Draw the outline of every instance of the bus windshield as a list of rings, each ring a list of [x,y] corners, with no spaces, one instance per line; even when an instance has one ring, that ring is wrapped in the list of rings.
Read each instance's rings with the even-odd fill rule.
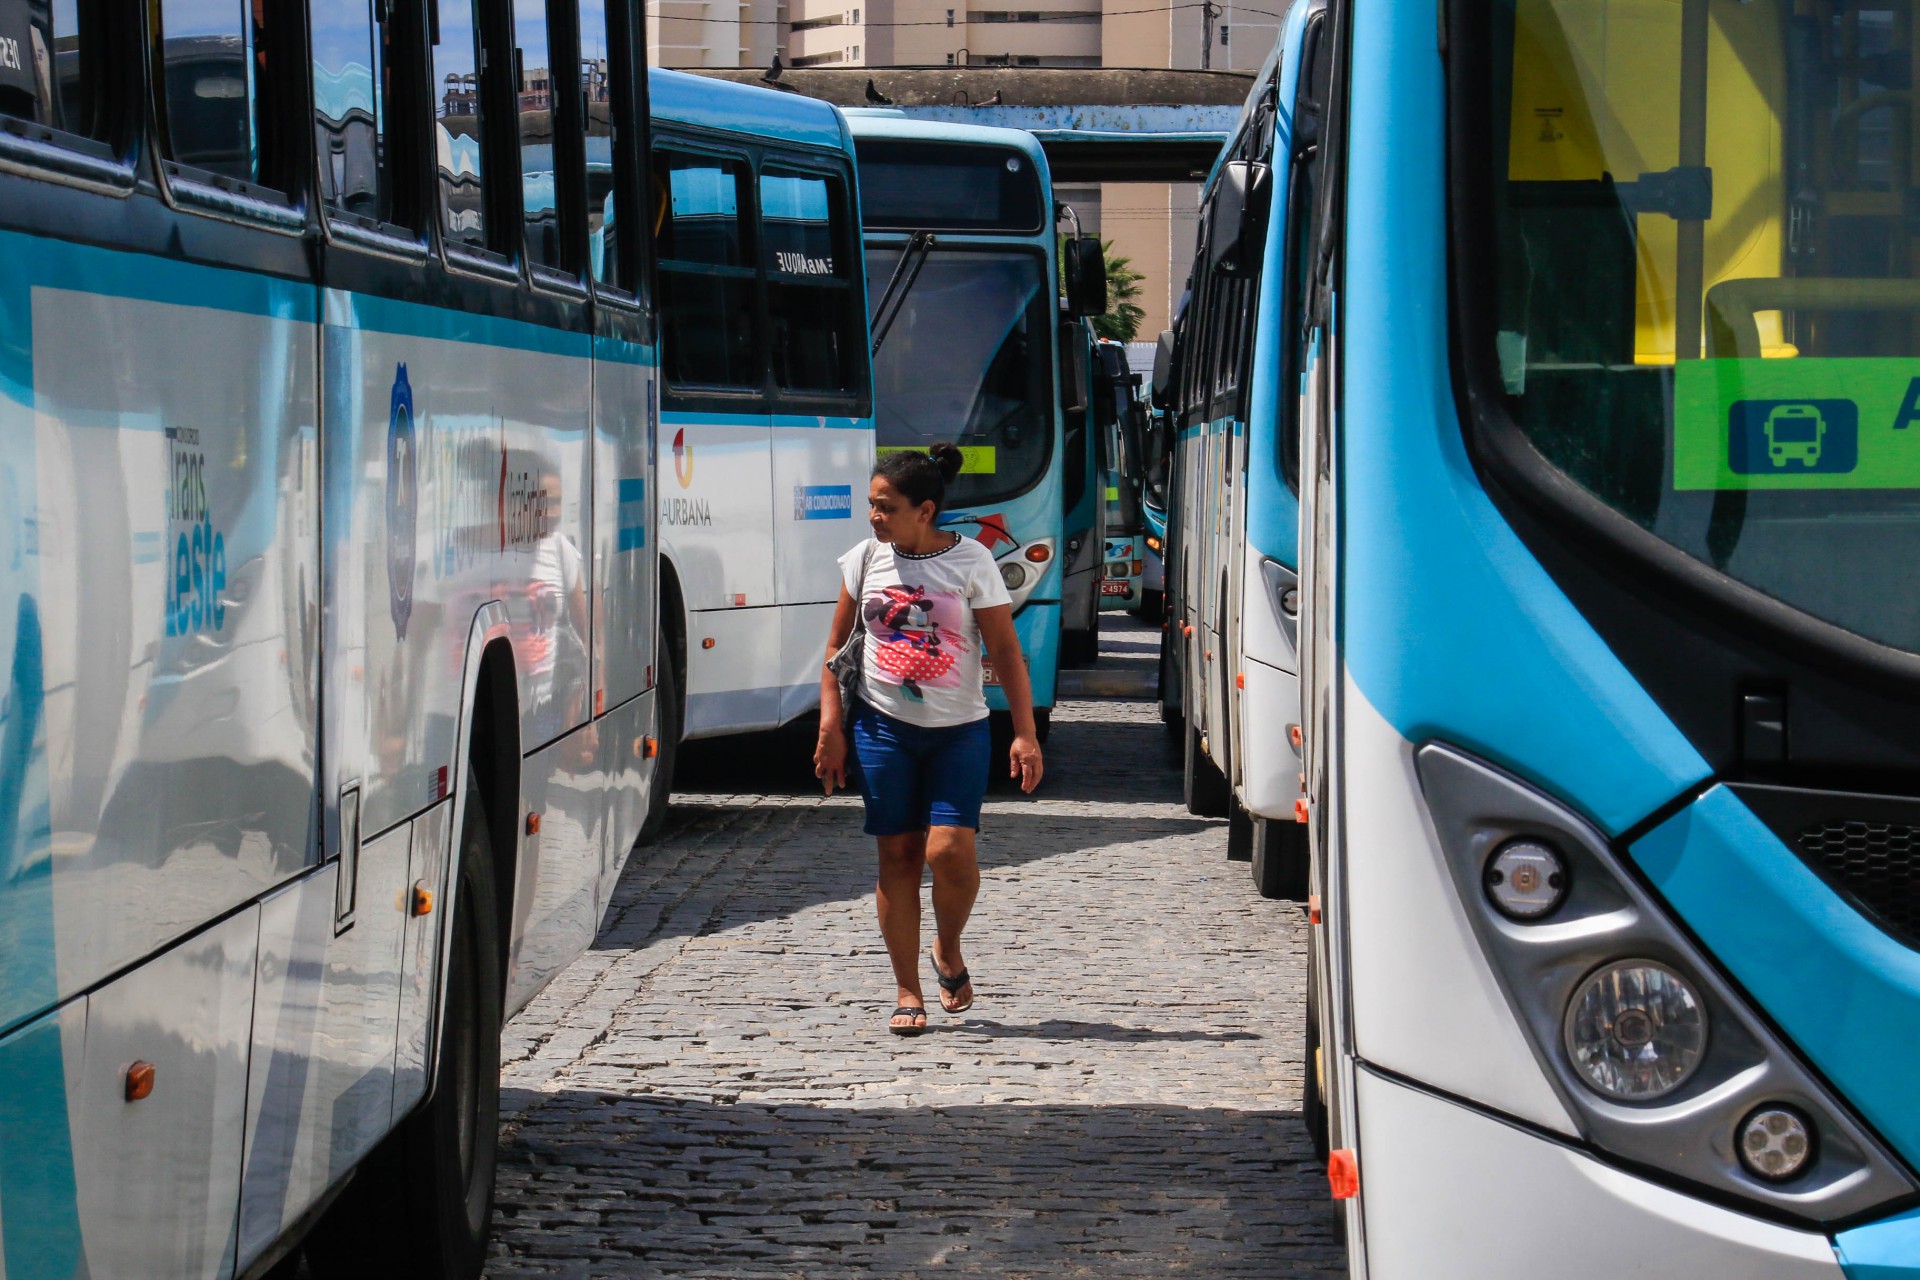
[[[1044,257],[1037,251],[937,250],[929,256],[874,362],[877,446],[924,448],[943,440],[960,445],[966,458],[962,473],[948,491],[947,506],[953,509],[1003,501],[1028,490],[1043,476],[1051,456],[1053,430],[1049,322],[1054,300],[1045,277]],[[877,285],[889,279],[901,253],[897,247],[871,247],[868,252],[869,276]]]
[[[1817,21],[1786,0],[1707,6],[1703,0],[1518,0],[1494,8],[1495,65],[1504,69],[1491,111],[1492,206],[1468,217],[1493,237],[1494,350],[1509,414],[1543,457],[1626,518],[1721,572],[1804,611],[1886,645],[1920,652],[1920,597],[1907,583],[1920,547],[1920,263],[1907,196],[1920,151],[1909,79],[1915,29],[1903,6],[1874,3],[1823,8]]]

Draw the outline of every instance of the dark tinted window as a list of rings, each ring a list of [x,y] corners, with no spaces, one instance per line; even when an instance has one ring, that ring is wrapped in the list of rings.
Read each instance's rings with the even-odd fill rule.
[[[83,136],[100,136],[93,109],[96,59],[91,44],[82,38],[75,0],[55,0],[51,5],[14,2],[0,7],[0,96],[0,114]]]
[[[607,21],[603,0],[585,0],[580,10],[580,83],[584,109],[586,176],[585,204],[592,276],[599,283],[622,284],[615,234],[615,187],[612,160],[612,94]]]
[[[480,137],[480,105],[475,14],[476,0],[439,0],[439,38],[432,57],[437,183],[440,195],[444,239],[483,248],[486,242]]]
[[[377,221],[391,220],[391,187],[384,144],[383,66],[384,28],[373,20],[372,0],[310,0],[313,66],[314,120],[321,199],[332,208]]]
[[[838,392],[857,390],[866,331],[855,300],[855,261],[850,250],[850,222],[845,183],[837,177],[767,169],[761,177],[762,262],[767,282],[771,358],[776,386],[797,391]]]
[[[748,226],[742,212],[751,194],[745,161],[666,150],[657,153],[656,187],[664,197],[659,236],[663,362],[670,385],[759,389],[765,383],[756,343],[758,276],[747,254]]]
[[[999,229],[1031,232],[1042,229],[1046,209],[1039,173],[1029,156],[1007,148],[872,139],[858,142],[863,225],[881,229]]]
[[[555,69],[552,64],[544,0],[514,0],[516,107],[522,169],[523,227],[527,257],[535,264],[556,269],[564,266],[563,236],[556,191],[554,133],[555,105]]]
[[[251,7],[240,0],[160,0],[161,135],[166,156],[178,164],[244,182],[261,180],[261,141],[255,104],[268,80],[261,29],[253,20]]]

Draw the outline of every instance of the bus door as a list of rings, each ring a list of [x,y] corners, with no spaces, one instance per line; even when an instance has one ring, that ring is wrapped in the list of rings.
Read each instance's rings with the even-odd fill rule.
[[[664,552],[675,564],[687,614],[686,736],[769,728],[779,723],[780,692],[768,674],[779,669],[781,634],[775,594],[772,457],[766,360],[754,242],[756,187],[748,153],[702,142],[656,138],[653,154],[654,199],[663,205],[657,210],[663,395],[658,465],[662,491],[658,510]]]
[[[781,607],[780,719],[784,722],[816,706],[823,647],[841,585],[836,559],[868,534],[866,497],[873,447],[863,267],[851,195],[851,169],[846,161],[768,153],[758,176],[761,219],[760,264],[766,283],[773,402],[772,451],[775,599]]]

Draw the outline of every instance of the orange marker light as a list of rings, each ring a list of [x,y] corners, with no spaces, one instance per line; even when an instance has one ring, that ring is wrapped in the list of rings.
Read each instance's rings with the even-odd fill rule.
[[[1244,690],[1246,686],[1246,678],[1244,673],[1238,673],[1235,678],[1236,688]]]
[[[139,1059],[127,1068],[124,1084],[124,1095],[127,1102],[141,1101],[151,1095],[155,1086],[155,1068],[153,1064]]]
[[[1042,563],[1050,559],[1051,549],[1043,543],[1030,544],[1025,550],[1024,557],[1029,561],[1035,563]]]
[[[735,594],[733,597],[733,602],[736,607],[745,606],[747,602],[747,598],[745,594]]]
[[[412,891],[411,914],[416,917],[425,916],[432,912],[434,904],[434,895],[424,880],[415,882]]]
[[[1191,636],[1193,629],[1192,624],[1182,624],[1182,634],[1186,636]]]
[[[711,637],[706,637],[702,639],[702,648],[708,650],[714,648],[717,642],[715,638]]]
[[[1321,900],[1319,895],[1309,895],[1308,904],[1309,923],[1315,925],[1321,923]]]
[[[646,736],[641,739],[640,748],[640,754],[647,759],[653,759],[658,756],[659,748],[658,740],[651,736]]]
[[[539,833],[541,826],[541,814],[537,812],[530,812],[526,819],[526,832],[531,835]]]
[[[1300,725],[1291,723],[1288,727],[1289,738],[1292,745],[1297,748],[1301,746],[1303,742],[1303,733]]]
[[[599,715],[604,714],[605,708],[605,693],[604,689],[597,689],[595,692],[595,715]]]
[[[1339,1200],[1357,1197],[1359,1190],[1359,1177],[1356,1157],[1353,1149],[1339,1149],[1331,1153],[1328,1166],[1328,1174],[1332,1198]]]
[[[1309,802],[1304,797],[1296,799],[1294,806],[1294,818],[1297,823],[1304,824],[1309,822],[1310,818]]]

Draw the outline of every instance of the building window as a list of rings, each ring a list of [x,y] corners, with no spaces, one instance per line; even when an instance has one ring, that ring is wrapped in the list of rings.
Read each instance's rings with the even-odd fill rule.
[[[851,11],[850,22],[853,24],[859,24],[861,20],[861,14],[860,9],[855,8]]]
[[[852,47],[850,54],[850,59],[855,61],[859,60],[861,53],[860,46],[856,45]]]
[[[1038,67],[1040,64],[1040,58],[1036,56],[1021,56],[1015,59],[1014,65],[1025,67]]]

